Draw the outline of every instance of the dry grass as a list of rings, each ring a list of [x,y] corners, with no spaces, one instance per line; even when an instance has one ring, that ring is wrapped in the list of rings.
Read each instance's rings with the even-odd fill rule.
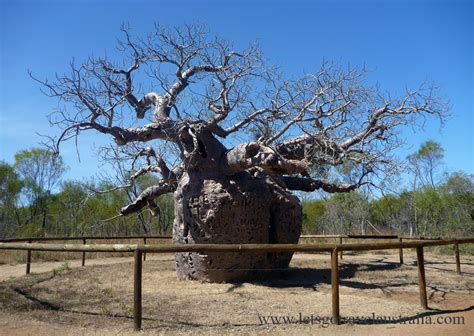
[[[333,333],[349,334],[354,333],[370,334],[372,330],[379,334],[395,329],[402,332],[406,326],[394,324],[369,327],[363,324],[322,327],[308,324],[278,325],[262,325],[258,316],[276,315],[331,316],[331,306],[329,258],[328,254],[296,254],[289,270],[269,273],[266,279],[255,283],[215,284],[195,282],[181,282],[176,279],[173,255],[154,255],[144,263],[143,286],[143,309],[145,334],[235,334],[312,334],[327,330]],[[27,319],[32,326],[46,320],[51,327],[67,330],[72,334],[86,330],[87,334],[132,333],[133,265],[128,259],[119,264],[62,270],[27,276],[0,284],[0,327],[2,322],[13,330]],[[380,254],[346,255],[341,264],[341,316],[366,316],[373,312],[377,315],[398,316],[411,320],[424,313],[418,304],[417,270],[414,264],[414,254],[407,251],[404,265],[400,267],[397,262],[398,255],[388,253]],[[443,310],[450,309],[469,318],[471,325],[453,326],[448,331],[461,335],[472,327],[473,314],[474,258],[462,257],[464,276],[456,275],[453,258],[440,259],[437,255],[426,253],[426,273],[431,307]],[[432,325],[430,335],[447,330]],[[16,318],[1,317],[3,313]]]

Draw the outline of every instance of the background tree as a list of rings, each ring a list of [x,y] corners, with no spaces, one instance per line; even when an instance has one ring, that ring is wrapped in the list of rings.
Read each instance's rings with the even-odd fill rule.
[[[367,198],[362,194],[355,191],[348,193],[343,193],[334,195],[325,202],[325,210],[323,215],[319,220],[323,222],[332,223],[328,233],[337,234],[352,234],[355,232],[359,232],[362,234],[366,234],[366,227],[368,226],[369,214],[369,206]]]
[[[420,187],[429,187],[436,188],[436,176],[437,170],[441,164],[444,156],[444,150],[439,143],[430,140],[425,142],[420,146],[419,150],[408,157],[408,160],[410,164],[409,169],[413,175],[414,183],[414,190],[420,182]]]
[[[414,234],[418,235],[421,231],[426,235],[427,225],[432,225],[430,215],[431,214],[425,213],[424,218],[420,218],[420,210],[418,207],[422,202],[425,207],[428,203],[426,201],[430,196],[429,188],[436,188],[438,182],[436,178],[438,168],[442,165],[443,153],[444,151],[440,144],[431,140],[428,140],[422,144],[418,150],[407,157],[409,163],[407,167],[412,179],[412,189],[409,207],[410,207],[412,220],[408,221],[410,236]],[[431,197],[436,197],[437,193],[431,190]],[[418,193],[421,189],[425,189],[425,193]]]
[[[16,228],[14,224],[18,221],[17,203],[22,187],[22,183],[17,173],[15,172],[13,167],[4,162],[0,162],[0,236],[6,236],[16,231]]]
[[[446,211],[443,218],[440,227],[441,234],[446,234],[453,237],[460,236],[472,236],[474,233],[474,175],[461,172],[455,172],[447,175],[445,181],[440,188],[440,192],[445,202],[444,208]]]
[[[88,234],[87,226],[91,224],[93,214],[87,214],[87,210],[86,203],[88,199],[88,194],[84,184],[74,181],[66,181],[61,184],[61,191],[56,195],[54,204],[51,204],[49,208],[54,221],[52,232],[56,235],[61,236],[80,236]]]
[[[34,148],[34,149],[21,151],[15,154],[15,162],[14,166],[23,182],[24,193],[29,209],[28,214],[21,225],[29,224],[33,220],[40,220],[42,224],[42,231],[47,230],[48,220],[48,207],[51,200],[53,189],[59,181],[66,168],[61,156],[57,155],[44,149]]]
[[[411,192],[403,192],[397,196],[392,194],[386,195],[377,199],[372,200],[370,204],[370,221],[384,232],[389,233],[395,233],[401,235],[414,235],[413,214],[411,207],[413,196]]]
[[[229,41],[210,36],[202,26],[192,25],[168,29],[156,24],[155,30],[144,38],[133,38],[124,27],[124,38],[119,44],[124,56],[122,61],[92,57],[80,65],[72,63],[70,74],[58,75],[54,81],[39,80],[47,94],[60,100],[65,108],[52,114],[50,122],[62,129],[59,136],[52,141],[56,152],[62,142],[91,129],[109,135],[121,149],[115,153],[131,167],[130,183],[134,183],[138,176],[156,172],[162,176],[158,183],[143,190],[135,200],[120,210],[122,216],[140,212],[145,206],[157,214],[155,198],[174,191],[175,211],[173,234],[175,243],[297,243],[301,230],[301,205],[291,191],[312,191],[320,189],[333,193],[351,191],[364,184],[374,184],[398,166],[390,153],[402,142],[397,135],[403,125],[417,125],[420,119],[429,116],[443,117],[445,106],[437,97],[433,87],[424,85],[399,98],[394,98],[365,83],[365,71],[351,68],[345,70],[325,62],[318,71],[293,79],[286,78],[273,67],[266,65],[256,44],[238,52]],[[177,265],[179,278],[203,279],[221,281],[249,276],[250,272],[238,269],[286,267],[292,256],[287,253],[263,254],[215,254],[177,253]],[[359,174],[352,184],[309,177],[307,171],[318,165],[338,166],[344,163],[356,165]]]
[[[325,233],[326,226],[320,224],[320,219],[323,215],[325,211],[325,202],[322,200],[306,200],[302,202],[303,219],[302,220],[302,232],[305,234],[310,234],[316,232],[320,232]]]

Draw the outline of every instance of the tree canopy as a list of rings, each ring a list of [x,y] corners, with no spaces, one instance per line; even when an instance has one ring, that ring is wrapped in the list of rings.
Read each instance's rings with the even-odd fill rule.
[[[254,44],[239,50],[230,41],[211,35],[204,26],[195,24],[169,28],[157,24],[154,31],[143,37],[132,36],[127,26],[122,28],[123,37],[118,45],[124,59],[119,60],[105,57],[92,57],[80,64],[71,61],[71,71],[52,80],[39,80],[46,94],[59,100],[63,108],[50,114],[50,122],[61,129],[60,135],[51,139],[54,150],[58,151],[61,143],[89,130],[94,130],[112,137],[118,148],[113,150],[118,161],[128,161],[131,184],[139,176],[149,173],[159,173],[162,180],[146,189],[132,202],[121,210],[122,216],[138,211],[145,206],[155,209],[154,199],[162,194],[174,191],[183,171],[214,171],[228,177],[253,168],[279,175],[288,190],[311,191],[321,189],[330,192],[350,191],[361,185],[374,182],[393,172],[398,167],[392,151],[403,142],[398,136],[401,126],[418,125],[428,116],[443,118],[447,110],[446,104],[438,97],[435,86],[423,84],[399,97],[393,97],[375,86],[367,85],[365,69],[345,68],[326,62],[316,72],[308,72],[297,78],[287,78],[275,67],[267,64],[258,46]],[[355,177],[350,183],[341,183],[307,175],[316,166],[338,166],[349,165]]]

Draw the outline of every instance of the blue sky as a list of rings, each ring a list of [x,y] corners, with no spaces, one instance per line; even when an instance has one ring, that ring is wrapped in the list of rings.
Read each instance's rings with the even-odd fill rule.
[[[337,61],[343,64],[364,65],[374,70],[369,80],[379,82],[383,89],[397,94],[426,80],[438,82],[444,95],[450,102],[452,116],[441,131],[437,122],[429,122],[423,132],[407,130],[403,135],[410,146],[397,153],[402,157],[416,150],[420,143],[430,139],[440,142],[445,149],[445,166],[449,171],[461,170],[474,174],[474,139],[472,131],[474,124],[473,80],[474,76],[473,46],[474,38],[474,14],[472,1],[419,1],[184,1],[42,1],[0,0],[0,51],[0,159],[11,163],[15,152],[36,146],[41,139],[36,133],[54,134],[45,116],[55,108],[57,102],[42,95],[37,84],[27,75],[27,68],[40,78],[53,77],[55,73],[67,72],[69,62],[73,57],[79,62],[91,54],[100,55],[114,50],[121,23],[129,23],[135,35],[145,34],[151,30],[155,21],[169,26],[198,21],[208,25],[210,31],[233,41],[239,46],[258,40],[266,56],[273,63],[280,65],[286,74],[296,76],[306,71],[317,70],[323,59]],[[102,170],[97,161],[95,148],[107,142],[108,138],[90,133],[79,138],[80,163],[72,142],[62,147],[62,154],[70,168],[66,177],[76,179],[87,178]]]

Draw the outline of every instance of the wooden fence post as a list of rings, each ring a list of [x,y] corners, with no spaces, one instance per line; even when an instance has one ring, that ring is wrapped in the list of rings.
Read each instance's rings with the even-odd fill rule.
[[[27,250],[27,254],[26,269],[26,274],[30,274],[31,256],[31,250]],[[30,241],[29,239],[28,243],[32,243],[31,239]]]
[[[343,245],[342,244],[343,242],[343,238],[341,237],[339,237],[339,244]],[[340,254],[340,258],[342,261],[343,257],[343,252],[341,249]]]
[[[423,246],[420,246],[416,248],[417,257],[418,275],[419,288],[420,296],[420,300],[421,306],[425,309],[429,308],[428,307],[427,301],[426,284],[425,272],[424,263],[424,257]]]
[[[148,244],[147,243],[147,239],[145,236],[143,239],[144,245]],[[146,252],[143,252],[143,260],[146,261]]]
[[[399,256],[400,264],[401,266],[404,262],[403,257],[403,249],[401,246],[399,249]],[[402,239],[400,236],[399,241],[401,243],[402,243]]]
[[[134,330],[137,331],[141,330],[142,316],[142,253],[139,249],[135,250],[134,271],[134,306],[133,310],[134,320]]]
[[[86,251],[85,253],[85,250],[82,254],[82,266],[86,266],[85,265]],[[86,245],[86,240],[85,238],[81,239],[83,240],[83,245]]]
[[[458,274],[461,274],[460,257],[459,249],[459,245],[457,243],[454,245],[455,249],[456,265],[456,270]]]
[[[337,325],[341,324],[340,323],[339,300],[339,279],[338,256],[338,250],[336,247],[331,254],[331,274],[332,296],[332,322]]]

